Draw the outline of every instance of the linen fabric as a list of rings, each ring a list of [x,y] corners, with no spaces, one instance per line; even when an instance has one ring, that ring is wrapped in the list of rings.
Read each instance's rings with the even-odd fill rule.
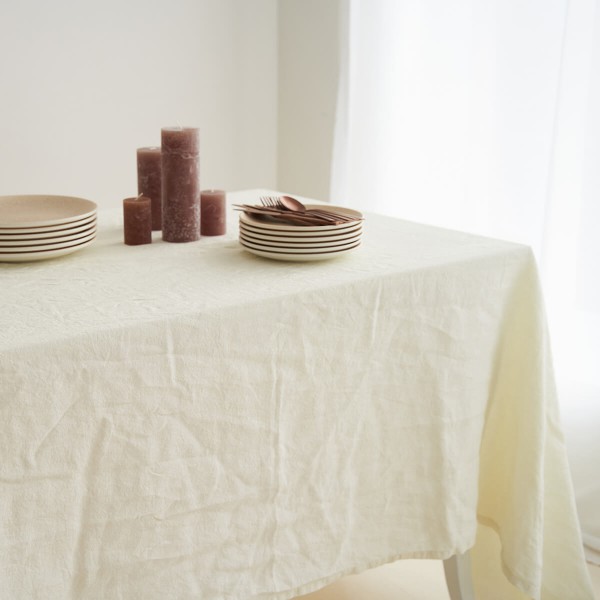
[[[283,263],[249,255],[238,245],[236,216],[230,212],[228,236],[184,244],[123,245],[120,211],[100,213],[98,242],[80,253],[47,262],[1,265],[0,375],[0,597],[12,599],[283,600],[318,589],[338,577],[401,558],[446,558],[471,549],[475,587],[479,598],[593,599],[585,565],[556,403],[549,345],[534,259],[528,247],[370,214],[366,216],[363,246],[356,252],[325,263]],[[229,195],[231,203],[258,202],[259,190]]]

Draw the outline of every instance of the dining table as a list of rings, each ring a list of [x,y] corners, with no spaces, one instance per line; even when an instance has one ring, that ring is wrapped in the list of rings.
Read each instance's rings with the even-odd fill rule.
[[[84,250],[53,259],[0,265],[0,600],[285,600],[315,591],[346,575],[406,558],[447,560],[467,555],[474,597],[483,600],[586,600],[594,598],[585,564],[555,386],[550,342],[536,258],[528,246],[365,212],[361,246],[329,260],[290,262],[255,256],[239,245],[237,204],[252,204],[275,190],[228,192],[227,234],[187,243],[167,243],[156,230],[151,245],[124,245],[121,208],[99,209],[97,240]]]

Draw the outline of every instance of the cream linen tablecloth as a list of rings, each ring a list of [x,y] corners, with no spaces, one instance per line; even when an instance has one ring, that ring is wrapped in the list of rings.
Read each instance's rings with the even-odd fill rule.
[[[138,247],[123,246],[120,212],[101,213],[97,244],[80,253],[47,262],[1,265],[0,378],[0,599],[157,600],[285,599],[319,588],[342,575],[405,557],[442,558],[471,549],[478,599],[584,600],[593,597],[584,563],[556,404],[551,360],[534,258],[526,247],[373,215],[366,217],[364,246],[357,252],[330,262],[299,264],[265,260],[246,253],[237,245],[237,221],[231,212],[228,236],[186,244],[155,243]],[[258,191],[229,195],[233,202],[258,200]]]

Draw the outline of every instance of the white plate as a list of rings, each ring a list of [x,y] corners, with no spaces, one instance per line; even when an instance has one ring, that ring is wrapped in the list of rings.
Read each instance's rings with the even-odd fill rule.
[[[96,232],[90,234],[67,242],[63,242],[56,245],[52,245],[44,244],[15,247],[6,248],[4,247],[0,248],[0,254],[4,256],[11,254],[27,254],[40,251],[48,251],[59,250],[85,242],[96,237]]]
[[[0,228],[0,239],[5,240],[18,240],[39,239],[49,237],[53,237],[65,235],[72,235],[85,230],[96,225],[97,221],[96,215],[95,215],[74,223],[65,224],[61,227],[59,226],[48,228],[43,227],[27,229],[4,229]]]
[[[336,225],[320,225],[314,226],[296,225],[272,221],[272,222],[263,220],[255,215],[240,212],[240,221],[246,225],[263,230],[279,231],[284,232],[309,232],[340,231],[363,223],[361,221],[353,222]],[[348,208],[328,205],[306,205],[306,209],[314,209],[329,210],[353,217],[362,218],[362,213]]]
[[[48,226],[73,222],[95,214],[97,209],[96,203],[85,199],[67,196],[41,195],[18,195],[14,196],[0,196],[0,228],[24,228]]]
[[[312,243],[314,242],[274,242],[258,239],[240,232],[240,238],[250,244],[268,249],[272,248],[276,250],[288,249],[292,251],[299,250],[304,250],[330,248],[334,248],[349,245],[361,240],[362,234],[358,234],[350,238],[340,240]]]
[[[49,251],[39,251],[16,253],[0,253],[0,262],[29,262],[49,259],[73,253],[91,245],[95,240],[95,236],[92,236],[89,240],[80,244]]]
[[[324,231],[322,235],[312,231],[310,235],[288,234],[284,232],[270,232],[253,228],[240,223],[240,233],[270,242],[310,243],[326,242],[340,240],[348,239],[358,235],[362,234],[362,224],[355,228],[349,229],[342,232],[333,232],[328,235]]]
[[[0,227],[0,234],[7,235],[48,233],[60,231],[86,225],[96,220],[96,212],[94,214],[85,218],[61,224],[57,224],[49,226],[32,227],[24,228],[4,228]]]
[[[362,230],[362,222],[354,223],[347,227],[332,230],[318,231],[307,231],[303,228],[298,228],[292,231],[286,231],[266,229],[247,224],[240,220],[239,228],[244,230],[262,234],[262,235],[281,236],[292,238],[341,236],[350,234],[356,231]]]
[[[85,230],[78,233],[67,236],[63,236],[48,238],[44,238],[21,240],[8,240],[0,238],[0,252],[12,251],[12,249],[21,249],[25,250],[33,246],[44,246],[50,249],[54,246],[64,246],[66,241],[67,242],[75,241],[96,233],[96,226],[95,224]]]
[[[245,238],[240,237],[240,242],[244,242],[244,245],[260,250],[268,252],[282,252],[290,254],[308,254],[316,252],[325,252],[342,250],[360,243],[360,239],[355,241],[350,241],[345,244],[336,246],[325,245],[321,245],[311,248],[294,248],[287,246],[278,246],[276,247],[259,244],[252,242]]]
[[[336,258],[349,253],[360,247],[360,242],[348,249],[324,252],[293,254],[282,252],[267,252],[253,248],[244,244],[245,242],[240,241],[240,243],[244,249],[248,252],[258,256],[275,260],[286,261],[301,262],[318,261]]]

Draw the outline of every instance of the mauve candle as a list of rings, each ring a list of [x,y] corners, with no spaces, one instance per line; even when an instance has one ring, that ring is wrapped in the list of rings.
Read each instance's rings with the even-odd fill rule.
[[[201,193],[201,235],[206,236],[211,236],[222,235],[226,233],[226,193],[222,190],[203,190]]]
[[[161,130],[162,182],[162,231],[163,239],[168,242],[190,242],[200,239],[200,194],[199,171],[199,133],[197,128],[168,127]]]
[[[136,198],[127,198],[123,200],[124,232],[124,242],[128,245],[138,245],[151,243],[152,237],[151,199],[143,196],[139,196]]]
[[[152,224],[152,230],[161,230],[162,201],[161,176],[162,167],[161,158],[161,147],[144,147],[137,149],[138,194],[151,198]]]

